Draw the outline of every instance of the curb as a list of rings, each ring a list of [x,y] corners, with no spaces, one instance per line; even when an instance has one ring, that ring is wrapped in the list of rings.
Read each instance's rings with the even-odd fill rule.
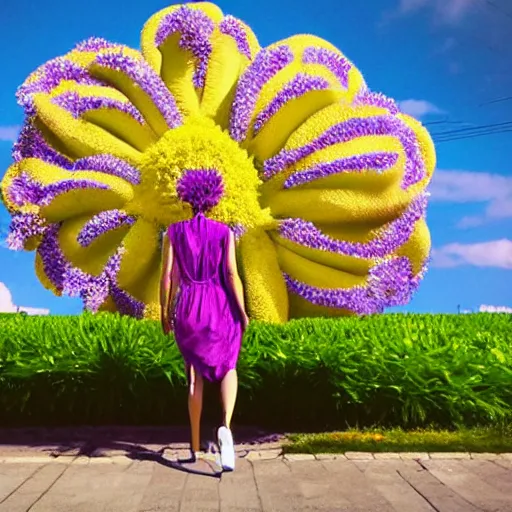
[[[343,454],[283,454],[281,450],[263,450],[259,451],[251,451],[243,455],[239,453],[239,458],[254,462],[258,461],[281,460],[288,462],[324,461],[330,460],[361,461],[384,460],[464,460],[507,461],[512,462],[512,453],[504,453],[500,454],[490,453],[446,452],[419,453],[409,452],[383,452],[379,453],[359,452],[347,452]],[[81,455],[64,455],[54,456],[49,454],[37,456],[24,455],[0,457],[0,464],[47,464],[51,463],[60,464],[86,465],[93,464],[113,464],[128,465],[140,460],[123,455],[108,455],[92,457]],[[203,454],[199,460],[216,460],[215,454]]]

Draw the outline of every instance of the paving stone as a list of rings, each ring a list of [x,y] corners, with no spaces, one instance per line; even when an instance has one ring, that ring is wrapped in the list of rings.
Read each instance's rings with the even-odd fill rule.
[[[346,456],[343,454],[326,453],[324,454],[315,454],[315,458],[320,461],[325,460],[346,460]]]
[[[41,466],[29,476],[15,492],[7,497],[0,505],[0,512],[25,512],[28,510],[36,510],[32,508],[38,501],[54,484],[70,466],[59,464],[46,464]]]
[[[119,455],[114,456],[110,457],[112,463],[117,464],[130,466],[129,465],[133,464],[133,459],[128,458],[130,457]]]
[[[92,465],[109,465],[113,464],[113,462],[111,458],[107,456],[100,456],[96,457],[90,457],[89,460],[89,464]]]
[[[395,459],[401,460],[401,457],[399,453],[393,452],[384,452],[380,453],[374,453],[374,458],[377,460],[391,460],[389,459],[397,460]]]
[[[468,461],[464,460],[461,462],[465,469],[476,475],[492,487],[505,494],[509,497],[512,503],[512,472],[495,463],[494,461],[484,460],[472,460]]]
[[[422,465],[433,461],[421,461],[421,465],[411,460],[412,464],[399,469],[398,473],[415,491],[426,499],[438,512],[483,512],[470,503],[428,471]],[[439,463],[444,461],[434,461]]]
[[[495,460],[500,458],[500,454],[492,453],[475,453],[471,452],[470,455],[471,459],[478,460]]]
[[[289,465],[286,464],[283,459],[266,461],[256,461],[252,462],[256,484],[258,489],[261,502],[261,507],[264,511],[281,512],[287,512],[304,510],[305,502],[304,498],[294,479]]]
[[[246,455],[245,460],[252,461],[261,460],[261,457],[259,452],[255,451],[251,451]]]
[[[41,456],[9,456],[3,457],[2,462],[9,464],[47,464],[52,463],[58,460],[58,458],[55,458],[48,455],[43,455]]]
[[[403,460],[399,458],[392,459],[384,459],[372,461],[355,461],[355,463],[364,474],[366,481],[384,497],[392,506],[394,511],[399,512],[435,512],[435,510],[423,496],[422,496],[401,477],[399,471],[406,468],[417,470],[417,462],[410,460]]]
[[[204,474],[189,475],[185,482],[184,490],[180,508],[180,512],[218,512],[220,505],[220,495],[219,488],[220,478],[213,476],[213,473],[207,474],[207,470],[200,467],[200,463],[193,469]],[[200,461],[205,465],[206,461]]]
[[[345,455],[348,460],[367,460],[374,459],[374,455],[372,453],[364,452],[346,452]]]
[[[455,460],[470,459],[471,457],[469,453],[459,452],[432,452],[428,455],[430,455],[430,459],[437,460]]]
[[[479,462],[467,460],[468,464],[463,464],[462,460],[431,460],[423,462],[424,467],[435,477],[472,505],[481,510],[505,510],[510,503],[509,497],[487,483],[475,474],[467,469]]]
[[[504,469],[511,470],[512,472],[512,461],[500,458],[493,461],[496,464],[504,468]]]
[[[139,504],[138,512],[154,512],[158,511],[167,512],[179,512],[181,501],[186,480],[190,475],[183,471],[174,470],[170,467],[166,465],[158,463],[154,463],[152,469],[151,478],[143,494],[143,496]]]
[[[34,464],[28,464],[24,465],[16,464],[4,464],[0,464],[0,503],[5,500],[13,493],[27,480],[32,477],[35,473],[41,469],[42,465]]]
[[[404,460],[427,460],[430,458],[428,453],[424,452],[400,452],[400,458]]]
[[[271,450],[259,451],[259,460],[272,460],[281,457],[282,451],[282,450],[273,449]]]
[[[221,478],[219,486],[220,508],[220,512],[250,511],[254,512],[262,510],[254,473],[253,466],[248,460],[243,460],[237,461],[235,472],[224,473]]]
[[[305,461],[314,461],[316,460],[314,455],[312,454],[285,454],[284,456],[285,460],[290,461],[288,462]]]
[[[302,496],[303,502],[303,510],[330,510],[334,511],[343,510],[351,510],[351,504],[345,494],[344,485],[340,485],[340,481],[337,475],[328,471],[321,461],[316,460],[314,461],[298,461],[290,465],[290,468],[294,482]]]
[[[90,512],[94,511],[125,512],[138,512],[138,507],[151,476],[153,469],[153,463],[136,461],[129,467],[114,464],[104,465],[70,465],[61,477],[35,505],[30,512]]]
[[[335,460],[333,461],[323,461],[319,463],[324,466],[333,480],[333,488],[337,488],[337,493],[343,497],[343,507],[346,502],[350,505],[342,510],[357,511],[394,512],[392,506],[378,490],[374,488],[353,460]],[[370,465],[378,461],[372,460],[359,460],[356,462]]]
[[[86,456],[79,456],[75,458],[74,458],[71,463],[74,465],[89,465],[90,461],[90,458]]]

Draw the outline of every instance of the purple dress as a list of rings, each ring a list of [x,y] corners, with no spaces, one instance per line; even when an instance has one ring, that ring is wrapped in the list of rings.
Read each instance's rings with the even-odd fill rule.
[[[206,379],[213,382],[221,381],[229,370],[235,369],[240,351],[243,332],[242,327],[242,315],[228,281],[228,262],[230,231],[226,225],[206,218],[201,214],[197,214],[193,219],[171,225],[168,229],[168,235],[173,247],[174,256],[180,275],[179,290],[175,307],[174,326],[175,338],[188,370],[191,366]]]

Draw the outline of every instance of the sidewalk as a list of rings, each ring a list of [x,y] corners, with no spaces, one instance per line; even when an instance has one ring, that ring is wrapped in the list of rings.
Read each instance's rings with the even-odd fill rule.
[[[237,446],[238,459],[236,472],[220,474],[213,453],[194,463],[179,462],[189,454],[181,437],[186,429],[77,429],[14,432],[0,429],[0,512],[94,512],[219,511],[223,512],[290,511],[356,511],[451,512],[512,511],[512,455],[472,454],[384,454],[350,453],[338,456],[282,455],[277,434],[269,436],[250,429],[242,430],[237,438],[245,442]],[[31,445],[22,443],[26,435],[32,436]],[[56,435],[62,435],[61,442],[57,442]]]

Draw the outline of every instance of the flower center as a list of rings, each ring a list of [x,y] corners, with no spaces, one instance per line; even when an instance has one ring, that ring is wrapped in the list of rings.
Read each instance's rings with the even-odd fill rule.
[[[219,202],[206,215],[225,224],[241,226],[247,229],[267,225],[272,222],[269,210],[261,207],[258,200],[258,191],[261,183],[251,157],[211,120],[203,118],[189,118],[185,124],[164,134],[159,141],[146,150],[141,160],[140,167],[142,179],[140,185],[135,187],[135,198],[126,208],[128,213],[139,215],[161,226],[189,218],[192,214],[192,207],[180,199],[177,189],[180,178],[189,170],[203,169],[216,172],[222,177],[223,193]]]

